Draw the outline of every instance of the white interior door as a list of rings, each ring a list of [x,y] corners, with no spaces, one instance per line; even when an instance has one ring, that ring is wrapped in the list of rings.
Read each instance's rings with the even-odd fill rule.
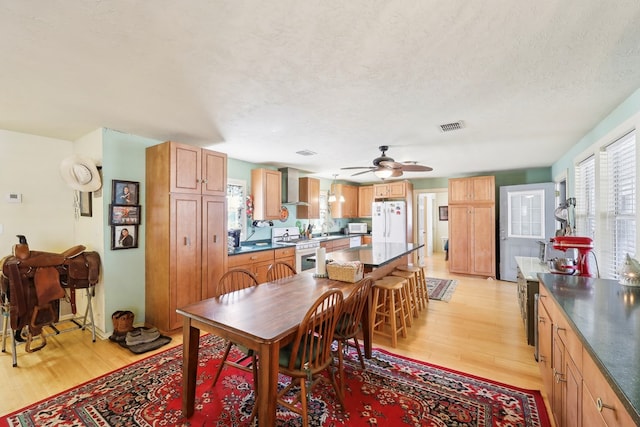
[[[517,267],[515,261],[515,256],[537,257],[539,253],[539,241],[547,241],[555,235],[555,219],[553,214],[555,209],[555,184],[550,182],[537,184],[506,186],[500,187],[500,262],[499,271],[501,280],[517,282]]]

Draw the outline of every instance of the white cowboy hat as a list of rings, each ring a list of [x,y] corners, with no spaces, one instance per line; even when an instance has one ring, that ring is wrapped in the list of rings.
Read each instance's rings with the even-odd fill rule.
[[[73,156],[63,160],[60,166],[60,171],[63,178],[71,188],[84,192],[90,192],[97,191],[101,186],[101,179],[97,168],[94,162],[88,159],[75,156]]]

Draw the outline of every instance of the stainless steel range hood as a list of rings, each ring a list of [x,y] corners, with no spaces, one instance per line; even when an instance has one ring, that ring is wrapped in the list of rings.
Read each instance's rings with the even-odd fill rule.
[[[297,169],[289,168],[280,168],[279,170],[282,176],[282,204],[302,206],[308,206],[308,203],[299,201],[299,172]]]

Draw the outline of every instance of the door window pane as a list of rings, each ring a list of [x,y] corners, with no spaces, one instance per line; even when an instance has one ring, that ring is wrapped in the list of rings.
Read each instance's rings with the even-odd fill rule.
[[[537,191],[519,192],[510,192],[508,195],[508,237],[513,238],[529,238],[544,239],[544,226],[545,222],[544,211],[544,190],[535,190]]]

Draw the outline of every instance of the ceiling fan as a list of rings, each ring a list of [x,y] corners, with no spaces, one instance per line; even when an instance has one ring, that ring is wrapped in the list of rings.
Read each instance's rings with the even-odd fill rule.
[[[373,166],[363,167],[347,167],[341,168],[342,170],[361,169],[366,169],[366,170],[352,174],[352,176],[360,175],[365,173],[372,172],[379,178],[384,179],[391,177],[398,177],[403,175],[403,172],[419,172],[432,171],[433,168],[426,166],[419,165],[414,161],[397,162],[392,158],[385,155],[386,151],[388,151],[389,147],[384,145],[378,147],[382,155],[372,160]]]

